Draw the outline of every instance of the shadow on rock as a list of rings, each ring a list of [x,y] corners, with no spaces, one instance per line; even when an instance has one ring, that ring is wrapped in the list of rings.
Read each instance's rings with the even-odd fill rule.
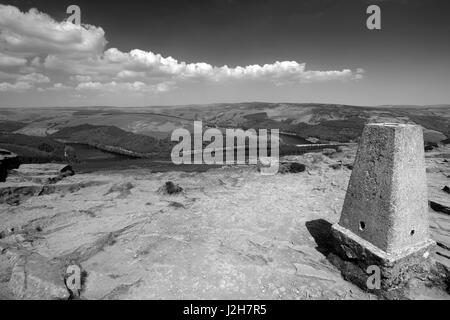
[[[316,220],[312,220],[305,223],[306,227],[311,235],[314,239],[317,245],[316,249],[321,253],[326,256],[333,251],[333,239],[331,229],[332,224],[327,221],[323,219],[318,219]]]
[[[368,282],[371,278],[372,273],[368,271],[368,265],[374,265],[379,266],[380,270],[389,269],[389,267],[376,262],[372,262],[364,252],[356,252],[356,255],[348,255],[347,247],[338,241],[332,233],[332,224],[323,219],[319,219],[306,222],[306,226],[309,232],[314,239],[317,245],[316,249],[325,256],[328,261],[338,269],[344,279],[356,285],[365,291],[374,294],[379,298],[384,299],[415,299],[423,297],[425,291],[426,295],[434,299],[448,299],[450,273],[442,264],[434,263],[418,264],[411,268],[403,270],[394,270],[390,272],[399,272],[398,283],[394,281],[389,287],[373,288],[368,286]]]
[[[174,195],[183,192],[183,188],[176,184],[175,184],[171,181],[167,181],[164,185],[157,190],[158,193],[168,195]]]

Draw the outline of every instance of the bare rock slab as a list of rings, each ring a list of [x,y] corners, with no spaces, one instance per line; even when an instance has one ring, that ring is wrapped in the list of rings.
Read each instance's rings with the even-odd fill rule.
[[[339,223],[332,226],[332,231],[335,239],[337,253],[345,259],[352,260],[363,269],[371,265],[379,266],[381,272],[382,287],[387,288],[400,285],[408,280],[415,271],[426,270],[431,247],[435,244],[430,237],[428,215],[428,206],[426,176],[422,128],[415,125],[378,123],[366,125],[360,142],[354,166],[348,187]]]
[[[71,166],[66,164],[48,163],[44,164],[23,164],[13,172],[18,176],[22,178],[23,180],[32,182],[45,184],[50,183],[55,183],[65,178],[66,177],[74,175],[75,173]]]
[[[23,256],[18,259],[14,265],[9,283],[9,287],[16,299],[49,300],[66,300],[71,296],[65,285],[62,265],[58,262],[49,260],[42,256],[37,254],[32,254],[28,256]]]

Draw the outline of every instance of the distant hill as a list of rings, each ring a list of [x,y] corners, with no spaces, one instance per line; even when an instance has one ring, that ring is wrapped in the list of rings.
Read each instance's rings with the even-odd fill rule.
[[[64,134],[70,140],[85,141],[90,144],[101,146],[111,146],[115,148],[125,148],[133,152],[150,153],[164,151],[167,146],[169,138],[174,129],[182,127],[192,131],[193,120],[202,120],[205,127],[230,128],[278,129],[282,132],[295,134],[302,139],[314,138],[323,141],[350,142],[358,140],[365,122],[390,122],[413,123],[423,126],[425,142],[436,143],[450,138],[450,105],[418,106],[383,106],[373,107],[315,103],[282,103],[248,102],[246,103],[221,103],[201,105],[134,107],[121,108],[115,107],[42,108],[20,109],[9,108],[0,110],[0,121],[10,121],[9,129],[16,133],[39,136],[57,137],[61,139]]]
[[[161,154],[170,154],[171,146],[168,139],[159,140],[153,137],[127,132],[119,128],[112,126],[98,126],[87,124],[77,126],[64,128],[55,133],[50,136],[52,138],[74,143],[82,143],[104,150],[138,157],[147,156],[153,156]]]
[[[40,163],[56,161],[64,161],[64,144],[58,142],[46,137],[37,137],[11,133],[0,133],[0,148],[6,149],[19,155],[21,163]]]
[[[0,121],[0,132],[13,132],[18,130],[28,125],[27,124],[27,123],[15,121],[1,120]]]

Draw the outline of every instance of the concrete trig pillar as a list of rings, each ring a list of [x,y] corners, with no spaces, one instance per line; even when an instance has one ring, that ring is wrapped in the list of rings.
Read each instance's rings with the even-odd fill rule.
[[[381,269],[382,283],[383,287],[389,287],[407,279],[408,270],[427,260],[430,248],[434,243],[430,238],[429,230],[427,188],[422,127],[416,125],[387,123],[373,123],[365,126],[359,146],[347,191],[339,223],[332,227],[338,250],[349,259],[355,261],[362,269],[374,264]]]

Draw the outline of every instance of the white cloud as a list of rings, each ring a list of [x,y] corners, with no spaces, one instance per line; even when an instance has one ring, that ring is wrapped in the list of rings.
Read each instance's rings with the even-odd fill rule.
[[[25,91],[30,89],[39,84],[45,84],[50,82],[50,79],[46,76],[42,74],[38,73],[32,73],[24,75],[19,75],[7,74],[1,72],[0,71],[0,76],[4,76],[5,79],[7,75],[9,75],[9,80],[15,80],[15,83],[8,82],[4,82],[0,83],[0,92],[15,91]]]
[[[80,83],[74,88],[78,91],[91,92],[99,92],[106,93],[104,92],[115,93],[127,92],[130,93],[157,93],[164,92],[169,90],[172,84],[168,82],[160,83],[154,85],[150,85],[140,81],[130,82],[120,82],[112,81],[107,83],[95,82],[89,81],[91,82],[86,82]]]
[[[50,69],[57,70],[63,70],[70,74],[83,74],[90,77],[97,77],[102,76],[111,79],[137,79],[151,83],[172,80],[180,82],[188,80],[200,79],[217,82],[231,80],[265,80],[280,84],[290,82],[305,82],[335,80],[351,80],[361,74],[360,70],[354,72],[348,69],[327,71],[306,70],[306,64],[293,61],[285,61],[262,65],[251,65],[243,67],[239,66],[232,68],[226,66],[216,67],[204,62],[192,63],[181,62],[171,57],[164,58],[160,55],[136,49],[129,52],[122,52],[114,47],[105,51],[103,55],[86,59],[75,59],[70,57],[51,55],[45,60],[45,66]]]
[[[49,83],[50,81],[50,79],[46,76],[42,74],[36,73],[29,73],[31,74],[22,75],[18,77],[18,81],[22,82],[33,83],[37,83],[35,84],[42,83]]]
[[[1,51],[0,54],[0,68],[17,67],[24,66],[27,62],[27,60],[23,58],[17,57],[12,56],[4,54]]]
[[[88,82],[92,80],[93,79],[89,76],[77,75],[73,76],[72,75],[71,80],[73,80],[79,82]]]
[[[67,86],[62,83],[56,83],[52,86],[47,88],[38,88],[38,90],[42,92],[49,91],[56,91],[72,90],[73,88],[69,86]]]
[[[189,63],[148,51],[135,49],[125,53],[116,48],[104,49],[107,43],[103,28],[89,25],[78,26],[65,21],[58,22],[46,14],[33,9],[23,13],[14,6],[0,5],[0,68],[16,68],[15,77],[5,77],[12,72],[0,74],[0,81],[10,81],[1,83],[0,91],[25,90],[38,86],[38,90],[72,90],[72,93],[86,91],[91,93],[120,92],[142,93],[151,94],[169,91],[176,87],[181,87],[185,84],[197,82],[201,85],[205,82],[220,83],[231,81],[249,82],[254,81],[265,81],[279,86],[309,82],[334,81],[350,81],[362,79],[364,73],[364,69],[322,70],[308,70],[305,63],[293,61],[278,61],[267,64],[230,67],[226,66],[214,66],[205,62]],[[58,83],[52,85],[50,80],[55,73]]]
[[[4,83],[0,83],[0,92],[15,91],[24,91],[29,89],[32,88],[32,85],[26,82],[18,82],[14,83],[2,82]]]
[[[78,90],[96,90],[100,89],[105,88],[106,84],[103,84],[99,82],[85,82],[78,84],[76,88]]]
[[[26,12],[21,12],[17,7],[6,5],[0,5],[0,39],[1,47],[11,52],[16,52],[26,56],[43,55],[54,53],[74,54],[85,53],[101,52],[106,44],[103,29],[89,25],[78,26],[74,24],[64,21],[59,23],[46,14],[33,9]]]
[[[145,72],[141,72],[129,70],[122,70],[117,74],[117,78],[122,79],[130,79],[145,78],[146,75]]]
[[[70,87],[63,85],[65,84],[59,83],[55,83],[51,89],[56,90],[60,90],[69,89]]]

